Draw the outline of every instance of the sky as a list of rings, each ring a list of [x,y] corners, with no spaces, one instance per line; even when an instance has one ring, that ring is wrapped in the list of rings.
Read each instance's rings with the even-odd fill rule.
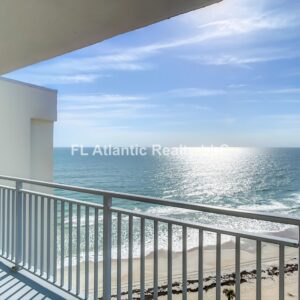
[[[48,87],[58,90],[58,120],[55,126],[54,144],[58,147],[80,144],[85,146],[104,145],[125,146],[132,145],[149,146],[153,144],[160,144],[164,146],[205,146],[226,144],[232,146],[277,147],[300,147],[300,2],[292,0],[225,0],[218,4],[115,37],[95,45],[7,74],[6,77]]]

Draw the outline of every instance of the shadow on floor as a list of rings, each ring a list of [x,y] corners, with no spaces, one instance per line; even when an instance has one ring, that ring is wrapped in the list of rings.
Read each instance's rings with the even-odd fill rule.
[[[34,299],[34,300],[47,299],[60,300],[67,299],[52,290],[50,290],[51,286],[48,288],[35,281],[33,275],[27,276],[23,275],[24,271],[18,272],[13,271],[7,264],[0,261],[0,299],[18,300],[19,299],[29,300]]]

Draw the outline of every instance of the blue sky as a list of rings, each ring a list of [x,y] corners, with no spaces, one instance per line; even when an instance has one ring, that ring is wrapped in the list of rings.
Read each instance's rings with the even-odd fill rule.
[[[73,144],[93,145],[98,144],[128,145],[137,144],[143,146],[158,143],[167,146],[185,145],[192,146],[227,144],[231,146],[300,146],[300,2],[292,0],[224,0],[222,3],[122,35],[78,51],[8,74],[7,77],[53,88],[58,90],[58,121],[55,127],[55,146],[69,146]]]

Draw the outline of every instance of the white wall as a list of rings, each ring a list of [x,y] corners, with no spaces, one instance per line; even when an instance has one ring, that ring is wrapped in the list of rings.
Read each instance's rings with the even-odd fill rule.
[[[0,78],[0,174],[48,181],[52,181],[53,177],[53,125],[57,118],[57,92],[53,90],[43,88],[11,80]]]

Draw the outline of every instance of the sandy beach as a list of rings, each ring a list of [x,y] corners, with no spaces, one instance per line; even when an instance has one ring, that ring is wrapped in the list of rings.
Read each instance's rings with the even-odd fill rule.
[[[278,277],[274,277],[273,279],[264,279],[262,282],[262,300],[278,300]],[[295,274],[290,274],[285,277],[285,299],[296,299],[298,294],[297,287],[297,272],[293,273]],[[256,290],[255,281],[253,281],[241,284],[241,298],[244,300],[251,300],[256,299]],[[215,300],[215,288],[204,293],[204,300]],[[198,296],[197,293],[188,293],[188,300],[198,300]],[[182,299],[182,295],[181,294],[177,295],[173,295],[173,300]],[[223,286],[222,289],[228,288],[235,289],[235,286]],[[221,299],[228,300],[222,292]],[[159,297],[159,299],[163,299],[161,300],[167,299],[167,296]]]
[[[262,299],[270,299],[274,300],[278,299],[278,293],[279,289],[278,278],[275,271],[271,276],[267,276],[267,269],[278,268],[279,246],[262,243],[262,278]],[[246,282],[241,283],[241,293],[243,299],[255,299],[255,288],[256,282],[255,277],[251,276],[251,271],[255,270],[256,258],[255,247],[255,243],[250,241],[241,244],[241,271],[249,272]],[[214,246],[204,248],[204,287],[208,287],[204,294],[204,299],[215,299],[215,289],[211,283],[214,283],[216,254]],[[297,277],[298,272],[297,249],[285,247],[285,265],[293,265],[293,272],[286,272],[285,281],[285,295],[292,298],[297,294]],[[229,242],[222,245],[222,258],[221,262],[222,272],[222,290],[229,287],[234,289],[232,281],[225,279],[228,274],[232,275],[235,270],[235,256],[234,243]],[[174,299],[182,299],[181,290],[182,252],[173,252],[173,293]],[[192,281],[193,284],[188,283],[188,288],[192,288],[192,290],[197,290],[198,284],[197,279],[198,269],[198,249],[195,248],[188,251],[187,259],[188,267],[188,281]],[[162,295],[166,292],[167,274],[167,255],[166,251],[159,251],[159,290]],[[153,286],[153,255],[151,254],[145,258],[145,268],[146,290],[149,289],[147,299],[151,299],[151,289]],[[133,279],[134,299],[139,299],[140,260],[137,258],[133,258]],[[123,259],[121,264],[122,268],[122,290],[123,294],[122,299],[128,299],[127,293],[128,273],[128,259]],[[112,293],[116,294],[117,263],[116,260],[112,260]],[[93,292],[94,272],[94,262],[89,262],[89,289],[91,293]],[[81,283],[81,290],[84,291],[84,283],[83,281],[85,269],[84,262],[80,264]],[[102,262],[98,263],[98,277],[100,284],[102,281]],[[197,299],[197,292],[188,294],[188,299]],[[72,282],[75,287],[75,277],[76,271],[74,265]],[[166,299],[166,296],[160,296],[159,299]],[[64,274],[67,275],[67,267]],[[99,290],[99,296],[103,292]],[[66,275],[65,282],[68,280]],[[116,297],[111,298],[116,299]]]

